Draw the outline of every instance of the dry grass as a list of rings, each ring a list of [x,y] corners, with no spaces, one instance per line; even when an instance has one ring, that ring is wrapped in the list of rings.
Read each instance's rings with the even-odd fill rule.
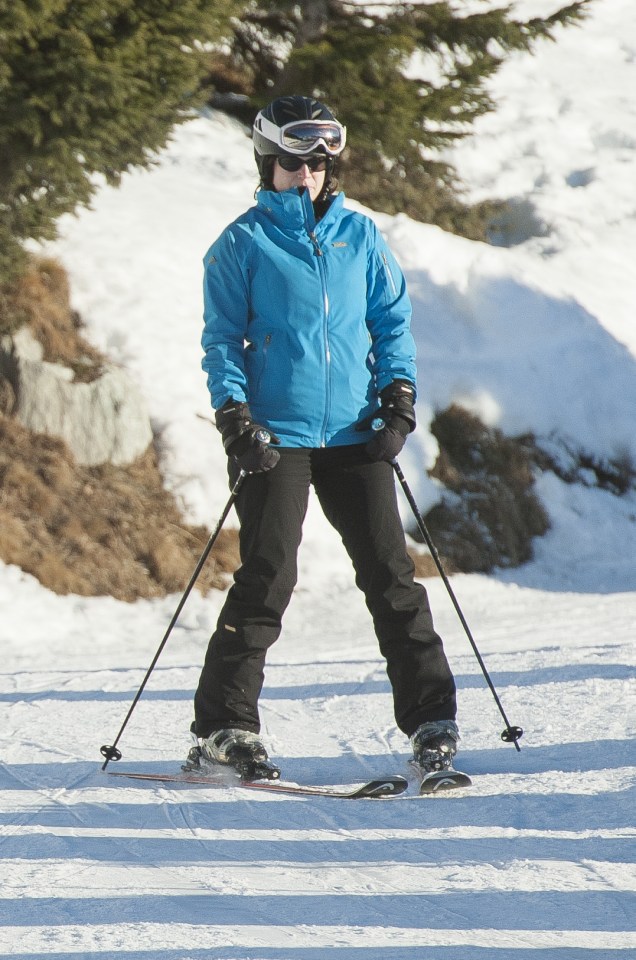
[[[152,449],[127,468],[105,466],[86,468],[77,464],[63,441],[26,431],[18,422],[0,414],[0,558],[34,575],[43,585],[59,594],[108,595],[127,601],[184,590],[210,535],[205,528],[185,525],[175,500],[163,487],[161,475]],[[227,586],[228,576],[237,566],[236,532],[223,530],[198,581],[202,591]]]
[[[438,576],[439,572],[433,558],[425,547],[417,549],[409,548],[409,554],[415,566],[415,576],[418,578],[425,578]],[[443,568],[447,574],[455,572],[455,568],[449,558],[443,556],[442,561]]]
[[[11,332],[23,324],[28,325],[34,337],[43,347],[45,360],[72,368],[76,380],[89,381],[99,375],[103,361],[101,354],[85,340],[81,333],[81,322],[77,313],[71,308],[67,274],[62,266],[53,258],[34,258],[28,271],[0,297],[0,332]]]

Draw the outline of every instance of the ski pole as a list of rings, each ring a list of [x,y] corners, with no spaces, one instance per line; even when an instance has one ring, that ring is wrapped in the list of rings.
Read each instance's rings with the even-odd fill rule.
[[[117,745],[124,731],[163,650],[194,585],[233,505],[244,480],[247,475],[246,471],[241,470],[238,477],[231,490],[230,496],[214,530],[211,534],[181,599],[170,622],[156,653],[136,694],[115,740],[112,745],[103,745],[100,750],[105,759],[101,769],[105,770],[109,762],[120,760],[122,755]]]
[[[417,524],[436,565],[477,659],[483,674],[506,726],[501,735],[502,741],[514,743],[516,750],[520,752],[518,741],[523,735],[522,727],[511,725],[507,717],[488,671],[443,567],[439,554],[424,521],[398,462],[395,458],[391,463],[414,515]]]

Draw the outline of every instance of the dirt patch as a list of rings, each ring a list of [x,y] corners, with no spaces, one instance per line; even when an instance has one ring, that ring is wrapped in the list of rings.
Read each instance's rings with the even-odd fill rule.
[[[35,576],[44,586],[59,594],[108,595],[127,602],[184,590],[210,535],[203,527],[185,524],[175,499],[164,488],[153,449],[126,468],[107,465],[87,469],[77,464],[63,441],[25,430],[17,421],[0,414],[0,558]],[[238,564],[236,531],[222,530],[197,584],[203,592],[227,586],[228,576]]]

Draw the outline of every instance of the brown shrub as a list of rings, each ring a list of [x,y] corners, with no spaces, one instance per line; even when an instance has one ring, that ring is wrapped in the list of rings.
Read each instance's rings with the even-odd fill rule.
[[[533,538],[544,534],[550,526],[547,514],[533,491],[533,468],[541,456],[530,437],[508,438],[498,430],[488,428],[476,417],[458,406],[452,406],[437,416],[430,427],[440,446],[440,455],[430,475],[439,480],[450,493],[427,514],[426,523],[432,538],[448,569],[466,572],[489,572],[495,567],[515,567],[531,559]]]

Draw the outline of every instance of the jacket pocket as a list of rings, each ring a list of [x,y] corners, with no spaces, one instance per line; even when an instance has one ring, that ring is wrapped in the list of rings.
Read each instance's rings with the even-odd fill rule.
[[[249,350],[250,363],[248,369],[248,380],[250,388],[250,396],[256,399],[262,386],[263,380],[267,371],[269,350],[272,340],[272,334],[268,332],[265,336],[260,346],[254,342],[250,345]]]

